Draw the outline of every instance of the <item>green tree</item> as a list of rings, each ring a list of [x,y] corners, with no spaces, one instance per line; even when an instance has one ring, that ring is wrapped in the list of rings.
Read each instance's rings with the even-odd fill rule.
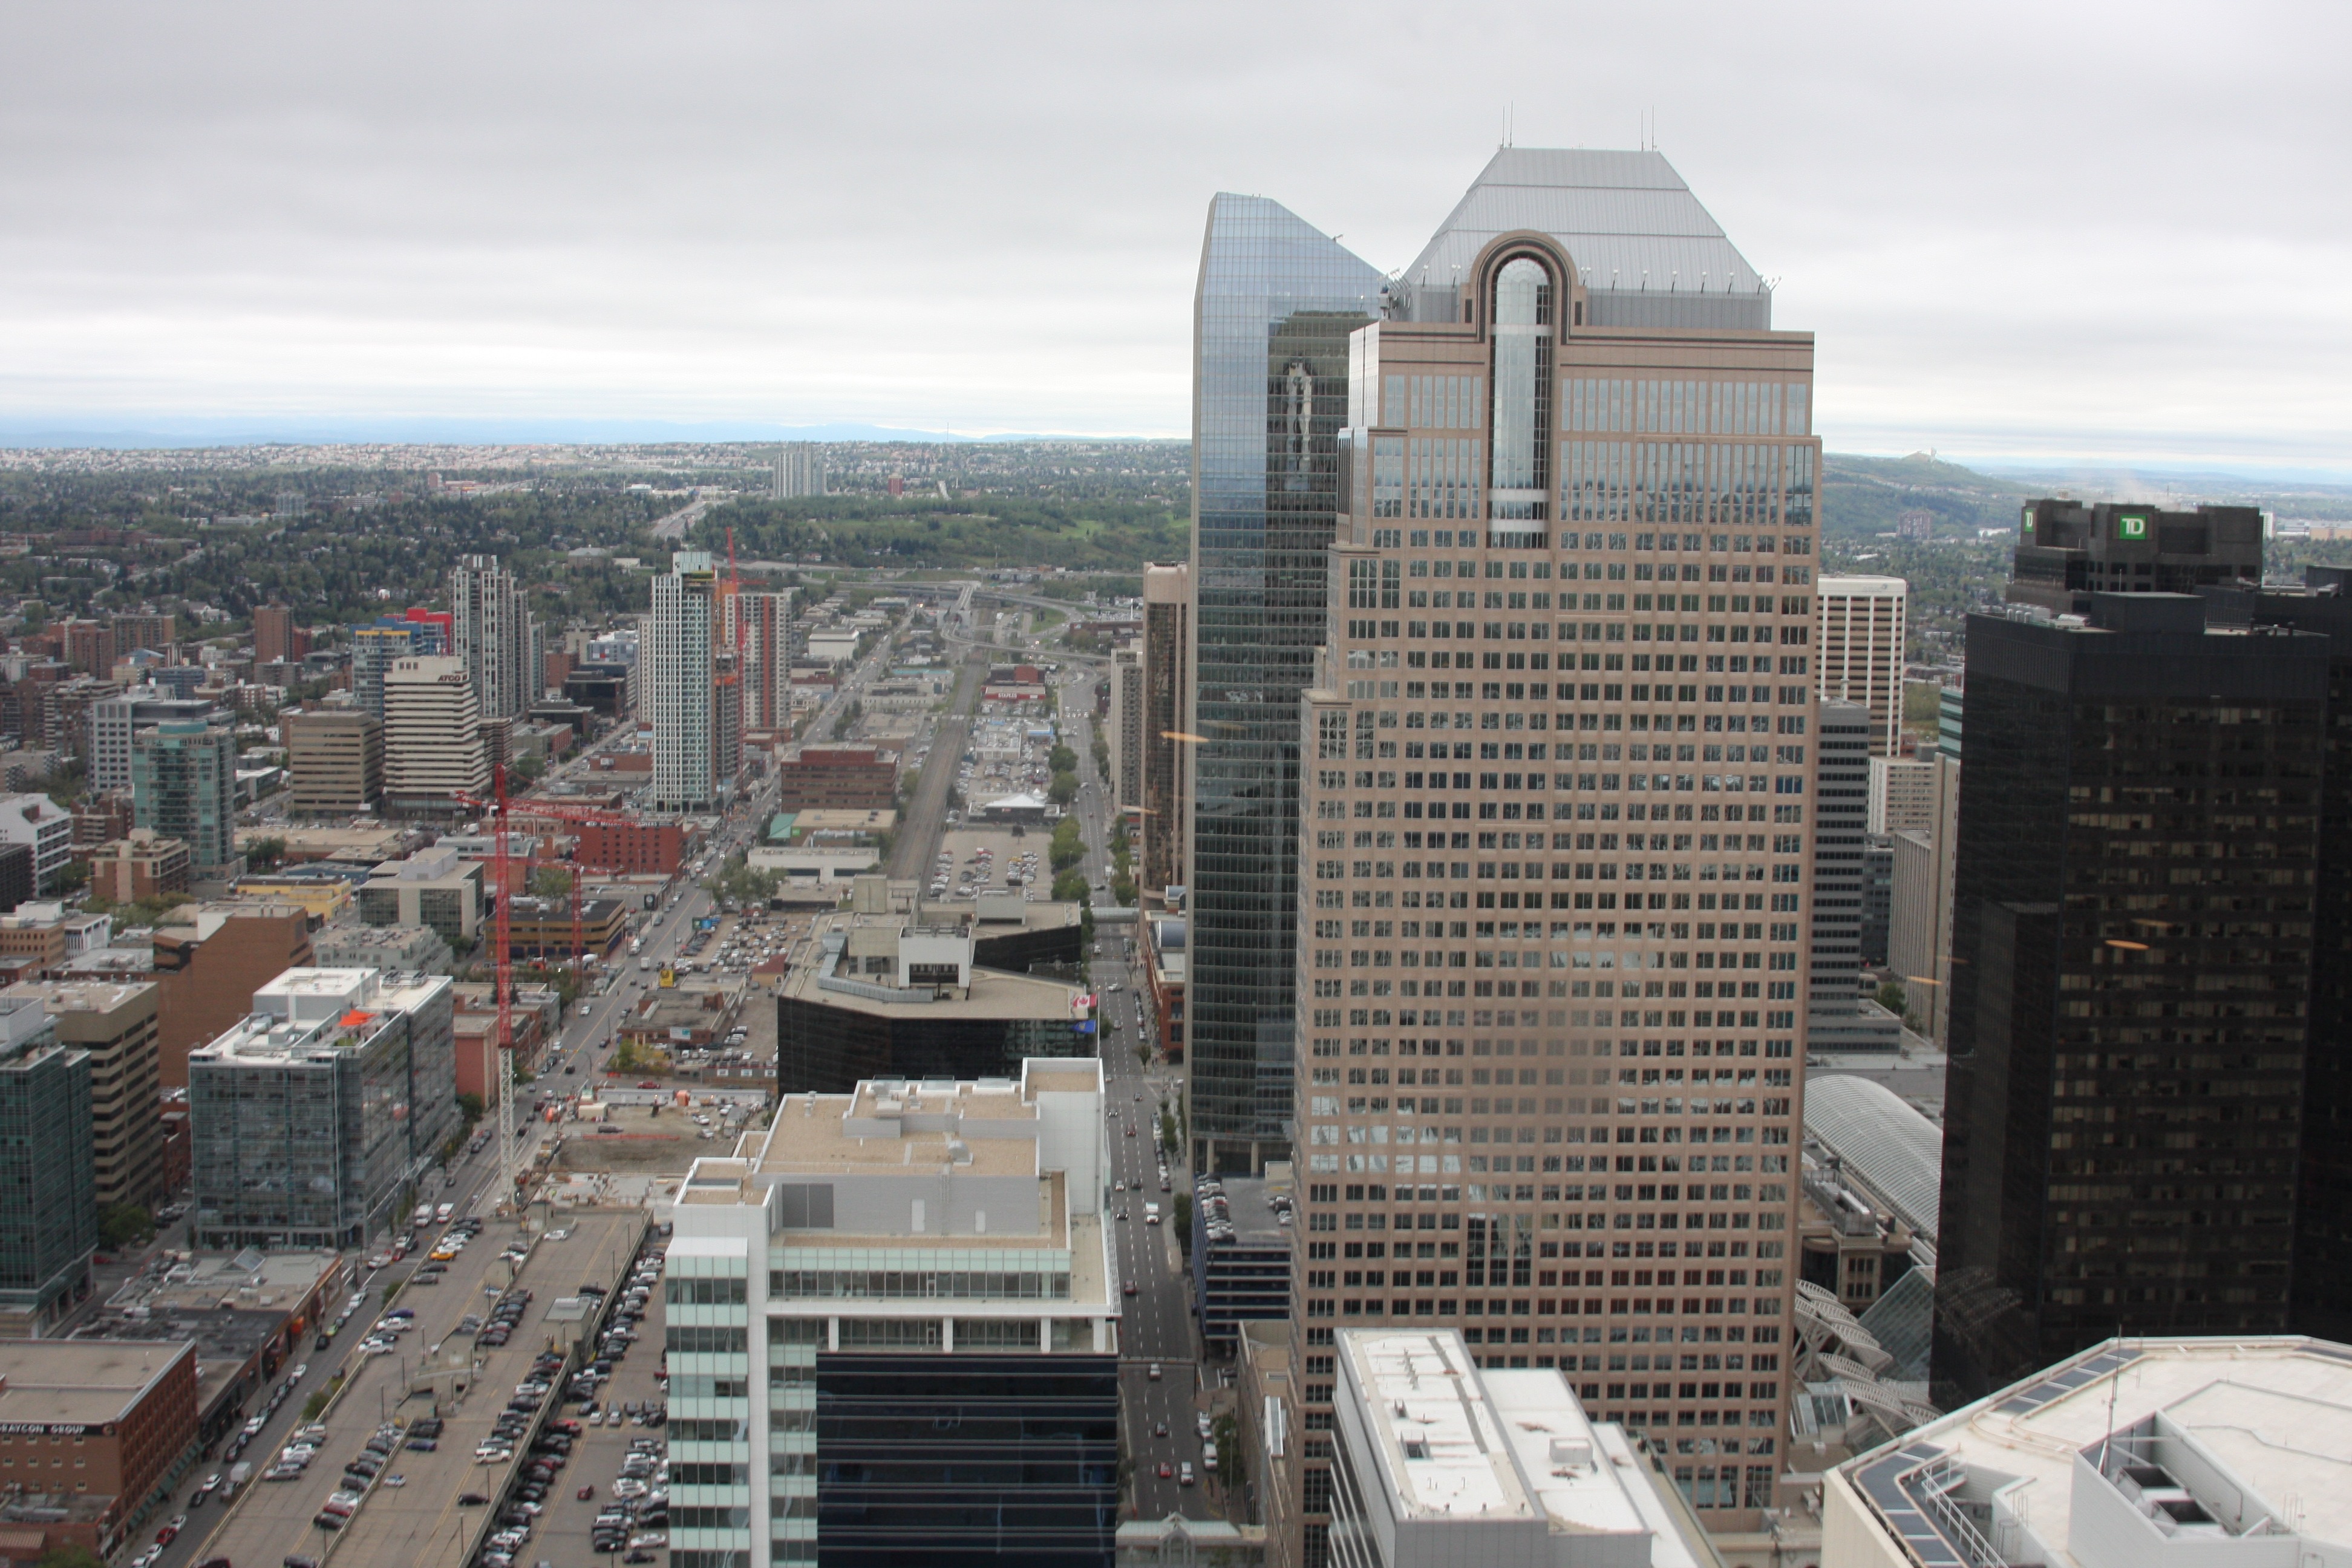
[[[1074,773],[1057,772],[1053,774],[1048,791],[1048,801],[1058,806],[1067,807],[1074,799],[1078,788],[1078,782]]]
[[[1049,861],[1052,868],[1058,871],[1077,864],[1084,857],[1084,845],[1078,823],[1075,818],[1066,817],[1056,826],[1049,843]]]
[[[614,1049],[607,1061],[607,1071],[626,1074],[641,1070],[646,1064],[635,1041],[624,1039]]]
[[[1089,899],[1089,886],[1083,873],[1076,869],[1069,869],[1062,872],[1055,878],[1050,889],[1050,896],[1054,900],[1063,902],[1084,902]]]
[[[244,853],[248,868],[257,872],[265,872],[274,869],[283,858],[286,851],[286,841],[282,837],[269,836],[249,840]]]
[[[480,1121],[485,1113],[485,1103],[482,1096],[469,1092],[459,1092],[456,1098],[465,1127],[469,1131]]]
[[[64,1542],[47,1549],[38,1560],[38,1568],[108,1568],[102,1560],[77,1543]]]
[[[1056,742],[1049,752],[1048,763],[1049,771],[1055,773],[1075,772],[1078,759],[1075,752],[1065,743]]]
[[[1874,997],[1880,1006],[1898,1016],[1904,1016],[1907,1008],[1906,990],[1900,983],[1890,980],[1879,985]]]
[[[144,1206],[125,1203],[110,1205],[100,1213],[99,1225],[100,1245],[110,1249],[120,1249],[142,1243],[153,1235],[155,1227],[152,1215]]]
[[[1239,1485],[1242,1471],[1237,1423],[1232,1412],[1224,1412],[1216,1416],[1212,1425],[1213,1439],[1218,1447],[1217,1479],[1229,1489]]]
[[[569,899],[572,891],[574,875],[568,868],[552,865],[541,865],[533,868],[530,883],[530,891],[536,897],[552,900]]]

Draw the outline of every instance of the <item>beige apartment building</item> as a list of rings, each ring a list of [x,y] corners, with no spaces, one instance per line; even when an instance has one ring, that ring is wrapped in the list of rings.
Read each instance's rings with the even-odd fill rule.
[[[1817,441],[1809,423],[1812,336],[1769,330],[1769,299],[1688,192],[1655,154],[1506,153],[1413,268],[1384,318],[1353,333],[1344,503],[1331,555],[1327,646],[1302,709],[1296,1104],[1303,1211],[1297,1269],[1309,1542],[1327,1499],[1333,1330],[1381,1324],[1459,1330],[1481,1367],[1559,1369],[1593,1417],[1637,1431],[1711,1527],[1755,1529],[1785,1464],[1802,1007],[1811,908]],[[1632,300],[1590,187],[1625,184],[1687,218],[1683,299]],[[1700,258],[1717,269],[1709,299],[1693,290]]]
[[[88,1052],[89,1059],[94,1191],[100,1210],[120,1204],[152,1205],[164,1186],[163,1126],[157,1112],[161,1087],[158,1018],[162,987],[152,982],[123,984],[100,981],[30,981],[19,983],[0,994],[38,999],[55,1024],[59,1043]]]
[[[1871,755],[1886,759],[1900,754],[1909,585],[1905,579],[1881,575],[1822,576],[1816,584],[1819,621],[1816,665],[1819,692],[1823,700],[1855,703],[1869,709],[1873,721]]]
[[[372,811],[382,796],[383,786],[383,742],[382,722],[362,710],[319,710],[283,715],[280,721],[288,752],[291,793],[290,812],[299,816],[345,816]]]

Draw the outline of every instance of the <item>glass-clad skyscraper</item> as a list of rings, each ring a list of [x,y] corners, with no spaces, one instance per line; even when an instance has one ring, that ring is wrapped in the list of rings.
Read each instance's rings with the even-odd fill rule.
[[[1195,739],[1188,830],[1191,933],[1190,1128],[1203,1169],[1246,1170],[1286,1150],[1291,1100],[1299,697],[1322,639],[1327,561],[1338,492],[1337,436],[1346,421],[1348,334],[1378,313],[1382,276],[1276,202],[1222,193],[1212,203],[1196,299],[1193,555],[1196,663],[1187,733]]]

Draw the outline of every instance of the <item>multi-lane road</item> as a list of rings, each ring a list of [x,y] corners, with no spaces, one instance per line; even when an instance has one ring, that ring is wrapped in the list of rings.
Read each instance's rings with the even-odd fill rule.
[[[1149,1009],[1143,1029],[1135,1027],[1137,989],[1143,984],[1132,928],[1099,926],[1089,973],[1100,995],[1098,1048],[1105,1068],[1114,1184],[1112,1228],[1121,1279],[1137,1285],[1137,1294],[1123,1300],[1121,1388],[1122,1452],[1130,1464],[1129,1499],[1135,1518],[1216,1517],[1215,1499],[1208,1484],[1196,1421],[1204,1405],[1191,1290],[1174,1229],[1176,1195],[1190,1194],[1191,1178],[1178,1152],[1165,1151],[1160,1142],[1160,1110],[1179,1099],[1173,1077],[1147,1070],[1137,1051],[1150,1037]],[[1062,688],[1064,742],[1079,756],[1080,792],[1075,804],[1087,852],[1083,866],[1092,885],[1108,886],[1110,812],[1092,755],[1092,677]],[[1162,1224],[1147,1224],[1147,1205],[1159,1205]],[[1181,1485],[1181,1466],[1191,1463],[1196,1484]],[[1180,1475],[1163,1478],[1157,1471],[1163,1461]],[[1160,1191],[1163,1161],[1170,1191]]]

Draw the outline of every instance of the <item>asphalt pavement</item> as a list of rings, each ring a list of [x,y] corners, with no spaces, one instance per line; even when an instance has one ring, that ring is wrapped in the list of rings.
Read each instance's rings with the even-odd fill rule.
[[[1130,1463],[1129,1496],[1132,1517],[1158,1520],[1174,1512],[1197,1519],[1220,1518],[1219,1499],[1205,1474],[1196,1415],[1206,1407],[1190,1285],[1173,1226],[1175,1196],[1191,1192],[1191,1176],[1179,1153],[1164,1151],[1159,1141],[1160,1110],[1181,1100],[1177,1079],[1167,1069],[1147,1070],[1136,1053],[1153,1027],[1148,1008],[1142,1032],[1134,1027],[1135,1000],[1142,982],[1132,927],[1099,926],[1089,972],[1100,996],[1098,1049],[1105,1068],[1115,1190],[1110,1195],[1114,1234],[1120,1277],[1138,1289],[1123,1301],[1121,1387],[1122,1454]],[[1092,759],[1091,676],[1063,690],[1064,741],[1079,757],[1080,793],[1076,802],[1089,882],[1107,889],[1109,879],[1108,802]],[[1146,1205],[1160,1205],[1162,1224],[1147,1224]],[[1195,1485],[1181,1485],[1181,1466],[1192,1465]],[[1160,1192],[1161,1159],[1165,1159],[1170,1191]],[[1162,1462],[1180,1474],[1163,1479],[1157,1472]]]

